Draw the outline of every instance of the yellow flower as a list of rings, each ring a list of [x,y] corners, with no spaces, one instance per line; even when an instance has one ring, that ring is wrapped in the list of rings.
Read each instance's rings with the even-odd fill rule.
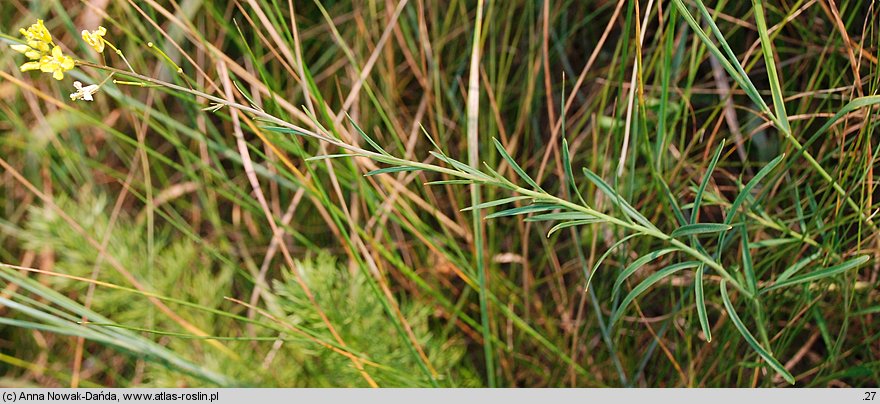
[[[70,57],[63,54],[61,48],[56,45],[52,50],[51,55],[45,55],[41,57],[39,61],[28,62],[22,65],[19,69],[23,72],[33,70],[41,70],[42,72],[51,73],[56,80],[62,80],[64,76],[64,72],[71,70],[75,67],[75,61]]]
[[[38,20],[37,23],[33,24],[26,30],[20,28],[20,33],[24,36],[27,41],[27,45],[16,44],[11,46],[12,49],[23,54],[31,60],[37,60],[50,53],[51,48],[50,45],[54,46],[51,35],[44,25],[42,20]]]
[[[22,28],[19,31],[22,35],[26,37],[29,42],[34,41],[42,42],[47,43],[52,43],[52,38],[50,33],[44,25],[43,20],[37,20],[36,24],[33,24],[26,30]]]
[[[9,45],[12,49],[23,54],[27,57],[32,60],[36,60],[41,58],[44,53],[36,49],[34,49],[27,45],[22,45],[18,44],[16,45]]]
[[[107,31],[103,26],[99,26],[97,30],[90,32],[86,30],[81,31],[82,37],[87,44],[93,48],[99,53],[103,52],[105,46],[105,42],[103,38]]]

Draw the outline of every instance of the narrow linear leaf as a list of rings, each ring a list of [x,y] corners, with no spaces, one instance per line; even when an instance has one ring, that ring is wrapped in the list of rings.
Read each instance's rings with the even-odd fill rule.
[[[870,255],[863,255],[838,265],[790,278],[781,282],[777,281],[774,285],[763,289],[761,293],[765,293],[770,291],[803,283],[810,282],[829,277],[839,274],[858,267],[870,260]]]
[[[348,114],[346,111],[346,116],[350,123],[367,143],[374,149],[378,152],[382,154],[388,156],[392,156],[380,146],[362,130]]]
[[[363,175],[366,176],[371,176],[379,174],[401,172],[418,171],[422,169],[417,167],[399,166],[395,167],[389,167],[373,170]]]
[[[697,223],[695,224],[690,224],[679,227],[671,233],[671,237],[682,237],[694,235],[716,233],[726,231],[732,228],[732,226],[727,224],[713,223]]]
[[[678,248],[673,248],[669,247],[651,252],[640,257],[634,261],[619,274],[613,286],[612,293],[612,299],[616,299],[625,280],[647,263],[667,254],[678,250]]]
[[[752,249],[772,247],[776,247],[782,245],[799,242],[803,240],[796,238],[774,238],[772,239],[767,239],[749,243],[749,248]]]
[[[562,206],[553,204],[534,204],[526,206],[509,209],[493,213],[486,216],[485,219],[489,219],[508,216],[520,215],[530,213],[539,212],[563,208]]]
[[[609,328],[612,328],[621,318],[629,304],[637,297],[653,285],[663,279],[681,270],[696,267],[701,264],[696,261],[689,261],[671,265],[651,275],[639,284],[622,300],[619,308],[614,313],[609,323]]]
[[[807,225],[807,222],[801,202],[801,198],[799,188],[800,187],[795,185],[792,189],[794,194],[793,197],[793,205],[794,205],[798,220],[798,223],[800,227],[800,231],[803,235],[809,233],[809,229]]]
[[[429,151],[430,154],[442,161],[450,165],[456,169],[460,171],[484,178],[488,178],[485,174],[467,165],[449,157],[443,154],[433,151]]]
[[[742,258],[743,268],[749,290],[753,295],[757,289],[757,282],[754,270],[752,258],[749,246],[748,236],[745,229],[745,225],[740,227]]]
[[[596,219],[587,219],[585,220],[577,220],[565,222],[560,223],[554,226],[549,230],[547,235],[548,237],[557,231],[567,228],[576,226],[585,225],[601,222],[600,220]]]
[[[565,220],[587,220],[602,221],[595,217],[595,216],[580,212],[560,212],[556,213],[552,213],[540,214],[532,216],[524,220],[533,222],[538,221]]]
[[[860,316],[864,315],[880,313],[880,305],[879,305],[857,311],[852,314],[854,316]]]
[[[746,327],[734,309],[731,302],[726,288],[727,284],[727,280],[722,280],[720,285],[722,298],[724,306],[736,328],[744,338],[749,346],[761,357],[767,362],[769,366],[791,384],[795,383],[794,377],[786,370],[784,366],[759,344],[755,338]]]
[[[723,139],[716,152],[710,162],[704,175],[701,183],[696,193],[692,208],[690,223],[693,224],[697,223],[697,218],[701,204],[704,192],[711,179],[711,177],[722,153],[725,143]]]
[[[455,180],[443,180],[426,182],[425,185],[466,185],[471,184],[475,182],[474,180],[457,179]]]
[[[689,224],[681,209],[685,209],[685,206],[680,206],[676,198],[666,182],[658,172],[655,176],[656,180],[660,185],[667,203],[668,203],[679,225]],[[656,172],[656,169],[652,168],[652,171]]]
[[[483,162],[483,165],[491,177],[492,177],[502,182],[504,184],[498,184],[499,187],[511,189],[515,189],[516,187],[512,182],[505,177],[499,173],[485,162]],[[510,185],[510,187],[505,187],[505,185]]]
[[[797,262],[785,270],[776,278],[776,282],[782,282],[788,279],[798,273],[802,269],[815,260],[821,256],[821,252],[817,252]]]
[[[739,207],[746,199],[750,195],[752,190],[781,162],[785,155],[782,154],[771,161],[764,167],[745,185],[729,208],[725,223],[730,224],[738,212]]]
[[[690,27],[733,79],[740,85],[751,99],[764,110],[767,109],[766,104],[744,70],[724,39],[722,34],[715,24],[701,0],[696,0],[695,2],[715,35],[720,41],[725,51],[728,55],[733,55],[733,60],[729,60],[725,55],[712,41],[700,25],[690,13],[682,0],[672,0],[674,5]]]
[[[621,239],[616,242],[602,254],[593,266],[590,272],[589,277],[585,286],[585,291],[589,289],[590,284],[593,277],[597,272],[599,268],[606,258],[621,245],[622,245],[631,239],[641,235],[642,234],[637,233],[633,233]]]
[[[575,181],[575,178],[573,174],[571,163],[571,159],[567,140],[563,136],[562,143],[562,153],[563,165],[564,171],[568,181],[567,180],[568,184],[571,189],[579,199],[583,205],[587,205],[581,194]],[[564,98],[564,91],[563,96]]]
[[[506,150],[496,138],[492,138],[493,141],[496,148],[501,155],[508,163],[511,167],[524,181],[530,185],[535,189],[541,189],[535,181],[529,176],[525,172],[514,160],[507,152]]]
[[[527,196],[515,196],[482,203],[462,209],[461,210],[462,212],[469,211],[477,209],[482,209],[502,205],[525,199],[532,199]]]
[[[876,95],[872,96],[867,96],[858,98],[851,101],[844,106],[819,128],[803,146],[803,149],[798,151],[797,154],[801,153],[813,143],[817,139],[831,128],[838,121],[845,116],[854,111],[861,108],[880,104],[880,95]]]
[[[427,131],[421,123],[419,123],[419,127],[424,136],[426,137],[433,146],[433,147],[439,151],[441,151],[442,150],[437,143],[433,138]]]
[[[583,171],[586,177],[603,193],[609,198],[612,203],[621,208],[628,217],[645,227],[656,230],[656,227],[626,201],[621,195],[616,192],[599,176],[587,168],[583,168]]]
[[[706,338],[707,342],[711,342],[712,340],[711,328],[708,319],[703,286],[703,279],[705,264],[700,264],[697,268],[694,282],[696,307],[699,321],[703,332]]]
[[[776,67],[776,61],[773,54],[772,42],[769,36],[767,24],[764,12],[764,8],[762,0],[752,0],[753,8],[764,58],[773,101],[776,119],[781,126],[780,130],[787,133],[791,132],[785,107],[783,97],[780,81]]]
[[[294,134],[299,136],[314,137],[310,133],[290,128],[285,127],[273,126],[261,126],[260,129],[278,133]]]
[[[353,154],[331,154],[327,155],[321,155],[310,157],[305,159],[307,162],[324,160],[329,159],[343,158],[350,157],[357,157],[357,155]]]

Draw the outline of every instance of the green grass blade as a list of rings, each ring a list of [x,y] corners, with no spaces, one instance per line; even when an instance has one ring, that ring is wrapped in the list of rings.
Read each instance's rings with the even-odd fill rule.
[[[781,125],[780,130],[789,134],[791,130],[784,103],[784,98],[776,66],[776,62],[773,53],[772,41],[769,37],[767,24],[764,12],[764,8],[761,0],[752,0],[754,13],[756,21],[769,82],[772,96],[777,124]]]
[[[755,338],[749,331],[736,312],[733,307],[728,294],[726,286],[727,280],[721,280],[721,294],[724,306],[735,326],[751,348],[762,358],[766,361],[769,366],[791,384],[795,384],[795,379],[785,368],[781,363],[777,360],[765,349],[759,344]]]
[[[504,159],[518,175],[522,179],[536,190],[541,190],[540,186],[527,174],[525,172],[517,162],[509,155],[505,149],[501,144],[496,138],[492,138],[495,147]]]
[[[369,136],[364,132],[360,126],[356,124],[354,120],[349,116],[346,111],[346,116],[350,123],[367,143],[376,151],[386,156],[392,156],[379,145]]]
[[[697,223],[697,218],[703,197],[704,192],[711,179],[713,173],[724,148],[724,141],[723,139],[717,150],[710,161],[697,192],[696,192],[692,208],[690,223],[692,224]]]
[[[582,205],[587,206],[587,205],[575,181],[575,178],[572,170],[570,153],[567,140],[563,137],[562,142],[563,166],[568,185],[580,201]]]
[[[602,254],[596,261],[591,269],[589,277],[585,286],[584,290],[588,290],[592,280],[601,265],[605,260],[609,256],[620,246],[624,244],[628,241],[642,234],[636,233],[627,236],[617,241]]]
[[[531,205],[508,209],[490,214],[484,218],[487,219],[510,216],[521,215],[529,213],[539,212],[563,208],[562,206],[553,204],[535,204]]]
[[[314,161],[318,161],[330,159],[344,158],[353,157],[357,157],[356,155],[350,154],[331,154],[327,155],[322,155],[310,157],[305,159],[305,161],[309,162]]]
[[[690,13],[682,0],[673,0],[674,5],[690,27],[733,79],[747,94],[751,99],[765,111],[769,113],[769,109],[739,63],[736,59],[732,61],[716,46]],[[711,18],[705,18],[712,29],[716,36],[722,38],[721,42],[727,53],[732,54],[720,31]],[[696,0],[695,2],[701,10],[704,16],[709,14],[701,0]]]
[[[739,208],[751,194],[751,191],[781,162],[785,155],[778,156],[764,166],[743,188],[733,202],[728,210],[727,216],[725,220],[725,224],[731,224],[738,212]]]
[[[696,261],[689,261],[671,265],[651,275],[639,284],[622,300],[620,305],[613,315],[609,323],[609,327],[613,327],[620,320],[629,304],[637,297],[653,285],[663,279],[681,270],[697,267],[701,264]]]
[[[626,280],[643,266],[649,262],[669,253],[677,251],[679,250],[676,248],[665,248],[660,250],[654,251],[644,255],[634,261],[620,273],[613,284],[612,293],[612,299],[616,299],[623,284]]]
[[[538,221],[567,220],[592,220],[596,222],[603,221],[595,217],[595,216],[580,212],[559,212],[557,213],[553,213],[539,214],[526,218],[525,221],[535,222]]]
[[[517,201],[531,198],[527,196],[514,196],[510,197],[481,203],[467,208],[461,209],[462,212],[477,209],[482,209],[512,203]]]
[[[435,157],[448,164],[459,171],[473,175],[473,176],[482,177],[480,178],[491,179],[483,173],[476,169],[443,154],[433,151],[428,152]]]
[[[798,273],[802,269],[815,260],[821,256],[821,252],[817,252],[795,263],[785,270],[776,278],[776,282],[782,282],[788,279]]]
[[[612,203],[621,208],[628,217],[642,225],[650,229],[656,229],[656,227],[624,199],[623,196],[614,191],[602,178],[587,168],[583,168],[583,171],[587,178],[603,193],[607,196]]]
[[[715,223],[696,223],[682,226],[678,228],[671,233],[671,236],[675,238],[696,235],[717,233],[729,230],[733,227],[727,224]]]
[[[795,276],[781,282],[776,282],[771,286],[763,289],[761,293],[769,292],[781,288],[814,281],[829,277],[857,268],[870,260],[870,255],[863,255],[838,265],[797,276]]]
[[[705,264],[700,264],[697,268],[694,281],[695,299],[696,306],[699,322],[702,330],[706,338],[707,342],[711,342],[712,340],[711,328],[708,319],[704,293],[703,279]]]
[[[371,176],[380,174],[401,172],[418,171],[423,170],[419,167],[401,166],[396,167],[389,167],[373,170],[368,172],[363,176]]]
[[[475,182],[474,180],[457,179],[455,180],[442,180],[426,182],[425,185],[467,185],[471,184]]]
[[[584,220],[577,220],[565,222],[560,223],[554,226],[549,230],[547,235],[548,237],[557,231],[567,228],[576,226],[587,225],[601,222],[594,219],[586,219]]]
[[[750,246],[745,228],[745,226],[740,227],[742,258],[742,263],[748,289],[751,293],[755,294],[757,287],[757,281],[753,265],[752,256],[750,250]]]

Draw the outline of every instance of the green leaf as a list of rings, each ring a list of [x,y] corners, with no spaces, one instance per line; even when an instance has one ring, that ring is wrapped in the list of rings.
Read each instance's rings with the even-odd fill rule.
[[[378,152],[382,154],[390,157],[391,155],[387,152],[367,135],[355,122],[346,111],[346,116],[351,124],[366,142]]]
[[[734,309],[730,300],[726,287],[727,281],[722,279],[720,289],[723,303],[732,321],[737,329],[752,349],[767,362],[769,366],[791,384],[795,383],[794,377],[785,369],[783,365],[779,362],[766,350],[759,344],[755,338],[746,327]]]
[[[771,161],[764,167],[745,185],[729,208],[725,223],[730,224],[738,212],[739,206],[749,197],[751,192],[760,182],[764,178],[781,162],[785,155],[782,154]]]
[[[557,213],[552,213],[540,214],[529,217],[525,221],[535,222],[536,221],[567,220],[585,220],[602,221],[595,217],[595,216],[580,212],[559,212]]]
[[[678,228],[671,233],[671,236],[675,238],[701,234],[716,233],[726,231],[732,228],[730,225],[717,223],[697,223],[682,226]]]
[[[728,73],[755,103],[760,106],[762,110],[767,110],[766,104],[755,87],[725,40],[723,35],[709,14],[705,6],[701,0],[696,0],[695,3],[698,7],[703,15],[705,21],[710,27],[713,33],[721,44],[729,58],[716,46],[704,31],[702,26],[698,23],[684,4],[683,0],[673,0],[673,3],[687,23],[703,43],[716,58]]]
[[[776,278],[776,282],[782,282],[794,275],[813,261],[821,256],[821,252],[817,252],[799,261],[788,268],[784,271]]]
[[[824,278],[836,275],[858,267],[870,260],[870,255],[863,255],[838,265],[816,271],[798,276],[792,277],[783,281],[778,281],[771,286],[763,289],[761,293],[764,293],[781,288],[803,283],[815,281]]]
[[[600,220],[596,219],[587,219],[583,220],[577,220],[559,223],[550,229],[547,235],[548,237],[555,232],[565,228],[596,223],[601,222]]]
[[[613,315],[609,323],[609,328],[612,328],[620,319],[628,306],[633,300],[650,287],[661,280],[681,270],[696,267],[701,264],[696,261],[689,261],[671,265],[651,275],[639,284],[622,300],[620,305]]]
[[[647,263],[662,256],[675,251],[679,249],[670,247],[654,251],[644,255],[635,260],[626,268],[619,275],[615,281],[612,291],[612,299],[616,299],[625,280]]]
[[[453,180],[443,180],[426,182],[425,185],[466,185],[471,184],[475,182],[474,180],[458,179]]]
[[[278,133],[282,133],[293,134],[301,136],[313,137],[312,135],[306,132],[290,128],[285,127],[273,126],[262,126],[259,128],[265,130]]]
[[[754,249],[772,247],[776,247],[782,245],[799,242],[803,241],[798,238],[774,238],[770,239],[766,239],[755,242],[749,242],[749,249]]]
[[[711,329],[708,319],[703,286],[703,279],[705,264],[700,264],[697,269],[694,282],[696,307],[699,321],[703,332],[706,337],[707,342],[711,342],[712,338]]]
[[[567,177],[568,183],[569,186],[579,199],[583,205],[587,205],[581,194],[575,181],[575,178],[572,169],[569,148],[567,140],[563,136],[562,143],[562,153],[563,165],[566,177]],[[564,97],[564,90],[563,92],[563,99]],[[563,109],[563,114],[564,112],[564,106]]]
[[[493,213],[486,216],[485,219],[489,219],[508,216],[520,215],[530,213],[539,212],[563,208],[562,206],[553,204],[534,204],[526,206],[509,209]]]
[[[457,170],[488,179],[486,175],[478,170],[438,152],[433,151],[429,151],[430,154],[452,166]]]
[[[791,132],[784,104],[784,95],[782,91],[778,74],[776,68],[776,62],[773,53],[772,42],[769,37],[767,24],[764,12],[764,8],[761,0],[753,0],[753,9],[756,21],[769,82],[773,101],[776,119],[781,126],[780,130],[786,133]]]
[[[482,203],[462,209],[461,208],[461,212],[492,207],[506,204],[525,199],[531,199],[531,197],[525,196],[515,196]]]
[[[757,287],[757,281],[753,266],[752,258],[749,247],[748,236],[745,229],[745,226],[740,227],[743,268],[749,290],[753,294],[755,294]]]
[[[582,169],[587,178],[603,193],[609,198],[611,202],[621,208],[627,216],[644,226],[650,229],[656,230],[656,227],[634,208],[620,195],[611,188],[601,177],[586,168]]]
[[[860,310],[853,313],[852,316],[858,316],[872,314],[880,313],[880,305],[876,306],[875,306]]]
[[[803,145],[804,148],[809,147],[813,142],[816,139],[826,132],[840,119],[857,109],[880,104],[880,95],[874,95],[857,98],[848,103],[836,113],[811,136],[810,140]]]
[[[672,193],[668,185],[659,173],[656,173],[656,169],[651,168],[655,173],[656,180],[661,186],[661,188],[668,204],[679,225],[689,224],[682,211],[685,207],[683,206],[679,206],[677,199]]]
[[[363,175],[366,176],[371,176],[379,174],[388,173],[402,172],[413,171],[418,171],[422,169],[417,167],[399,166],[395,167],[389,167],[373,170]]]
[[[507,152],[501,144],[496,138],[492,138],[493,141],[496,148],[501,155],[508,163],[511,167],[524,181],[530,185],[535,189],[541,189],[535,181],[529,176],[525,172],[514,160]]]
[[[305,159],[307,162],[324,160],[331,159],[351,157],[357,157],[357,155],[353,154],[331,154],[329,155],[322,155],[310,157]]]
[[[725,141],[723,139],[716,152],[710,162],[704,175],[701,183],[696,193],[692,208],[690,223],[693,224],[697,223],[697,218],[704,192],[709,182],[720,157],[723,151]]]
[[[631,239],[643,235],[639,233],[633,233],[621,239],[616,242],[602,254],[599,258],[594,264],[592,268],[584,290],[588,290],[592,279],[595,275],[601,265],[610,254],[618,247],[626,242]]]

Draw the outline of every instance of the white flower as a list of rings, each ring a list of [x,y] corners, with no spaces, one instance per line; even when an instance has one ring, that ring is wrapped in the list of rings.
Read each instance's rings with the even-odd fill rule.
[[[93,101],[92,95],[96,93],[100,86],[96,84],[94,84],[83,87],[81,82],[75,80],[74,86],[77,91],[74,93],[70,94],[71,100],[77,100],[81,99],[85,101]]]

